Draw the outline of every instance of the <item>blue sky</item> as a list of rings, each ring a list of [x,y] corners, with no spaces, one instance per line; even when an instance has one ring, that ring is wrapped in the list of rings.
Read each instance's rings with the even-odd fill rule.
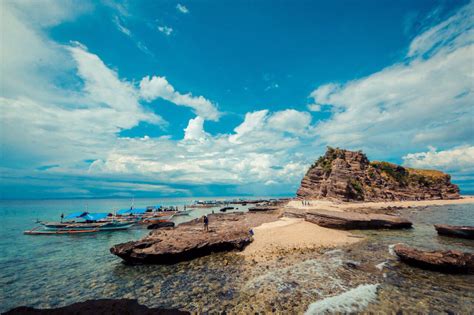
[[[330,145],[367,152],[370,159],[381,159],[409,166],[440,169],[450,173],[465,193],[474,192],[473,96],[474,78],[473,4],[465,1],[131,1],[2,1],[2,34],[0,91],[1,121],[1,198],[20,198],[112,197],[293,194],[308,166]]]

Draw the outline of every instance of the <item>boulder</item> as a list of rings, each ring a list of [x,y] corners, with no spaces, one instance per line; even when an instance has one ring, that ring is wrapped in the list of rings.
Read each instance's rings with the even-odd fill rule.
[[[115,300],[111,299],[100,299],[98,300],[90,300],[83,302],[76,303],[63,307],[51,309],[39,309],[23,306],[12,309],[4,314],[36,315],[41,314],[61,315],[64,314],[86,315],[93,314],[120,314],[161,315],[179,315],[190,314],[189,312],[172,309],[149,308],[138,303],[137,300],[127,299],[119,299]]]
[[[421,268],[426,269],[450,273],[474,273],[474,253],[461,252],[456,250],[440,251],[429,251],[421,250],[402,244],[398,244],[394,246],[394,251],[400,259],[402,261],[410,265]]]
[[[162,221],[164,222],[159,222],[149,225],[148,225],[147,229],[152,229],[167,228],[171,227],[171,228],[175,226],[175,223],[170,221]]]
[[[320,157],[309,169],[303,179],[296,195],[301,198],[324,199],[329,198],[346,201],[390,201],[413,200],[446,199],[460,199],[459,189],[457,185],[451,183],[449,174],[434,170],[424,170],[405,167],[387,162],[369,161],[365,154],[360,151],[352,151],[329,147],[325,155]]]
[[[277,216],[269,216],[268,214],[248,213],[233,213],[229,214],[212,214],[208,216],[209,220],[209,232],[204,231],[203,224],[200,219],[196,219],[190,222],[184,223],[171,230],[167,229],[155,230],[151,232],[148,236],[138,241],[133,241],[116,245],[110,249],[111,253],[116,255],[123,259],[126,263],[133,264],[173,264],[178,262],[192,259],[210,254],[214,252],[237,250],[241,250],[253,240],[249,230],[253,227],[277,219]]]
[[[470,239],[474,239],[474,227],[472,226],[462,226],[442,225],[434,225],[434,226],[437,231],[439,235],[454,237]]]
[[[315,210],[306,213],[305,220],[323,227],[341,229],[395,229],[410,228],[413,224],[406,219],[396,216],[380,214],[368,214],[348,212],[344,212],[321,210]]]

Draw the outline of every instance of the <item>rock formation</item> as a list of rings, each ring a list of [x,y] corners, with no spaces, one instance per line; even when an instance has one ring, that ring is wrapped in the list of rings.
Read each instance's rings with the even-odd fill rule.
[[[437,231],[439,235],[454,237],[470,239],[474,239],[474,227],[472,226],[460,226],[444,225],[438,224],[440,225],[434,225],[434,226]]]
[[[138,241],[133,241],[116,245],[110,249],[110,252],[120,257],[126,262],[132,264],[171,264],[211,254],[213,252],[236,250],[241,250],[253,240],[249,229],[265,222],[276,220],[278,214],[252,213],[241,213],[221,214],[212,214],[208,216],[209,220],[209,232],[203,231],[203,223],[198,219],[182,224],[173,229],[164,229],[154,230],[146,237]]]
[[[389,201],[410,200],[455,199],[460,198],[458,186],[450,182],[450,176],[439,171],[408,168],[386,162],[370,162],[364,153],[359,151],[355,152],[341,149],[328,147],[327,152],[312,165],[302,180],[301,185],[297,192],[297,197],[318,199],[333,198],[345,201]]]
[[[451,273],[474,273],[474,253],[468,253],[455,250],[443,251],[425,251],[410,247],[404,244],[398,244],[394,246],[394,250],[398,257],[404,262],[410,265],[422,268],[427,269]]]
[[[39,315],[43,314],[52,315],[75,314],[76,315],[103,314],[126,314],[149,315],[179,315],[190,314],[189,312],[170,309],[149,308],[138,303],[137,300],[125,299],[119,299],[115,300],[109,299],[101,299],[97,300],[87,300],[89,301],[75,303],[67,306],[51,309],[38,309],[24,306],[15,308],[3,314]]]
[[[403,218],[391,215],[377,214],[368,214],[345,212],[317,210],[306,213],[305,220],[323,227],[341,229],[398,229],[409,228],[413,225],[411,222]]]

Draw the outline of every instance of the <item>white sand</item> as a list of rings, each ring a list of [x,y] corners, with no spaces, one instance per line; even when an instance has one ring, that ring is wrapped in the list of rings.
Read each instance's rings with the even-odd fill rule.
[[[398,201],[376,202],[347,202],[323,200],[306,200],[310,204],[307,206],[303,206],[301,200],[293,200],[288,203],[287,208],[291,208],[305,210],[319,210],[342,211],[359,208],[375,208],[398,207],[402,207],[404,208],[409,207],[432,206],[440,205],[463,204],[474,204],[474,196],[464,196],[460,199],[448,200],[432,200],[410,201]]]
[[[249,245],[245,249],[242,253],[246,258],[253,259],[257,261],[265,260],[270,258],[282,250],[291,250],[312,248],[331,247],[342,245],[350,244],[361,240],[361,238],[354,236],[349,232],[330,229],[321,227],[315,224],[304,221],[304,219],[284,217],[276,221],[263,224],[253,229],[254,233],[254,241]]]

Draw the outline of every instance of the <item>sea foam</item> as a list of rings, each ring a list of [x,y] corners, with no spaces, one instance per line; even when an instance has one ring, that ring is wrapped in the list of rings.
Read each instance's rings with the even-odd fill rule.
[[[326,298],[322,300],[315,302],[310,305],[305,313],[307,315],[319,314],[328,312],[329,313],[341,312],[343,313],[356,312],[360,311],[376,298],[377,292],[378,284],[364,284],[336,296]]]

